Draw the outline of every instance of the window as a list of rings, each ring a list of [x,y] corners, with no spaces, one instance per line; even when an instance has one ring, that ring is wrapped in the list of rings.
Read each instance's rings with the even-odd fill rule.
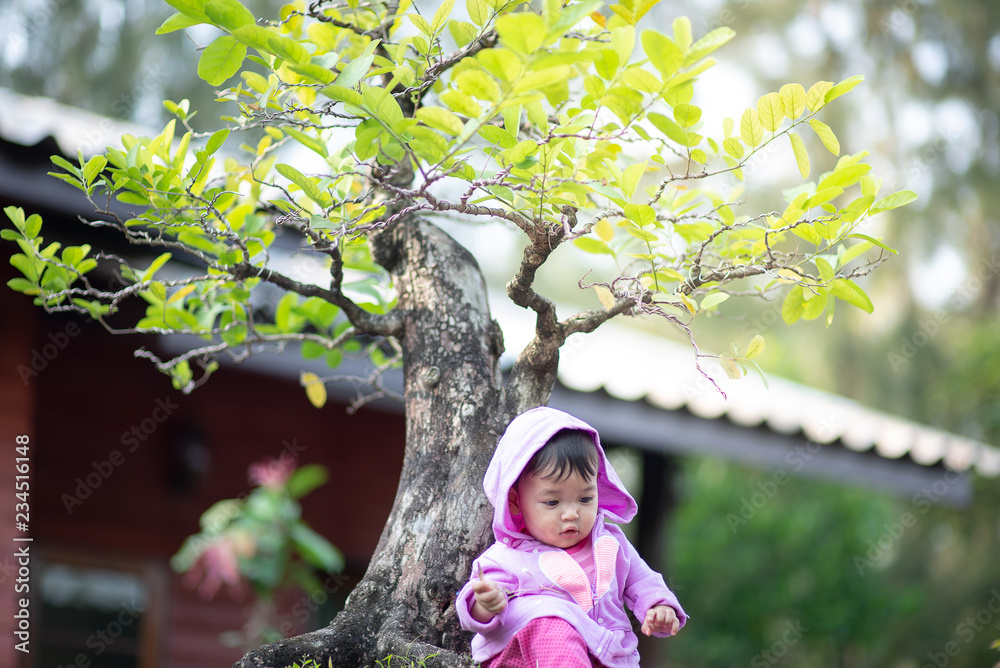
[[[91,666],[106,668],[150,668],[156,665],[154,614],[155,578],[148,578],[141,568],[119,568],[114,565],[96,565],[92,562],[62,560],[54,561],[45,560],[42,564],[34,601],[39,633],[32,655],[36,666],[48,668],[81,668]]]

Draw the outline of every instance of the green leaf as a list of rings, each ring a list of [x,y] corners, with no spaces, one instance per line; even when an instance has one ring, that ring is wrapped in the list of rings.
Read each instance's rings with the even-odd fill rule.
[[[494,102],[500,99],[501,91],[495,80],[484,71],[477,68],[463,71],[455,76],[454,81],[455,86],[462,92],[484,101]]]
[[[891,194],[875,202],[869,212],[869,216],[889,210],[904,206],[916,200],[917,196],[914,192],[907,190],[903,190]]]
[[[328,541],[303,523],[299,522],[292,525],[289,531],[289,536],[304,560],[314,567],[330,572],[337,572],[343,569],[344,563],[343,555]]]
[[[790,325],[801,319],[805,309],[805,305],[803,295],[803,288],[798,285],[791,287],[784,300],[782,306],[782,317],[786,324]]]
[[[162,22],[155,32],[156,35],[165,34],[200,24],[202,21],[196,18],[192,17],[180,12],[177,12]]]
[[[769,385],[767,381],[766,377],[759,365],[755,362],[747,358],[746,363],[753,367],[757,371],[766,390],[769,390]]]
[[[779,91],[779,95],[782,101],[785,116],[793,120],[803,113],[806,105],[806,92],[803,86],[796,83],[783,85]]]
[[[264,27],[253,24],[248,24],[231,31],[232,36],[245,45],[256,49],[265,53],[271,53],[271,49],[269,41],[271,37],[277,35],[274,31]]]
[[[688,133],[672,119],[656,112],[650,112],[647,117],[653,125],[671,140],[680,144],[686,146],[688,142]]]
[[[198,75],[210,85],[219,86],[235,74],[240,68],[246,56],[246,46],[230,35],[225,35],[217,38],[205,48],[201,55],[197,69]]]
[[[317,64],[311,63],[290,63],[288,66],[292,71],[316,82],[324,84],[330,84],[336,79],[336,75],[332,70]]]
[[[689,104],[680,104],[674,107],[674,118],[681,127],[686,128],[694,126],[701,118],[702,112],[699,107]]]
[[[864,234],[859,233],[855,233],[847,236],[846,238],[859,238],[873,245],[881,248],[893,254],[899,254],[896,249],[890,247],[880,240]]]
[[[152,261],[149,267],[139,275],[139,280],[143,282],[151,280],[157,271],[171,259],[172,255],[170,252],[165,252]]]
[[[547,32],[545,24],[541,17],[533,13],[523,12],[525,13],[505,14],[499,17],[496,22],[496,28],[501,41],[509,48],[516,52],[528,55],[532,54],[542,45]]]
[[[517,141],[514,135],[508,132],[504,129],[496,126],[485,125],[479,128],[478,134],[491,143],[503,149],[508,149],[517,145]]]
[[[284,163],[280,163],[275,166],[277,172],[301,188],[304,193],[313,201],[323,207],[327,206],[328,195],[317,186],[317,179],[306,176],[293,167]]]
[[[289,37],[283,35],[271,34],[268,39],[269,50],[273,53],[289,63],[298,64],[308,63],[310,60],[310,54],[298,41]]]
[[[24,223],[24,234],[27,239],[33,239],[38,236],[41,230],[42,222],[41,216],[37,214],[31,214]]]
[[[642,33],[641,38],[643,49],[650,62],[660,73],[665,81],[676,73],[683,63],[683,54],[680,48],[675,43],[665,36],[653,30],[647,30]]]
[[[304,146],[315,152],[324,158],[328,158],[328,152],[326,146],[322,141],[303,132],[293,127],[288,126],[281,129]]]
[[[631,199],[633,196],[640,180],[647,168],[647,162],[645,162],[631,165],[624,170],[620,182],[623,196],[627,199]]]
[[[597,74],[603,79],[610,81],[614,78],[619,70],[620,62],[617,52],[612,49],[602,49],[596,53],[594,60],[594,64]]]
[[[251,24],[255,22],[253,14],[237,0],[211,0],[204,5],[204,12],[214,24],[230,32],[245,25]]]
[[[691,45],[692,39],[692,32],[690,19],[685,16],[679,16],[674,20],[672,25],[674,36],[674,41],[683,53],[687,53]]]
[[[700,309],[703,310],[710,310],[729,299],[730,295],[727,293],[718,292],[716,293],[710,294],[701,300]]]
[[[165,0],[165,2],[180,12],[195,19],[200,23],[207,23],[211,21],[203,10],[204,0]]]
[[[685,58],[685,64],[691,64],[719,48],[731,40],[736,34],[734,30],[725,25],[710,32],[695,42],[690,48]]]
[[[614,253],[608,245],[602,240],[589,237],[577,237],[573,242],[576,247],[585,252],[593,254],[601,254],[614,255]]]
[[[864,80],[864,75],[856,75],[843,80],[830,88],[824,95],[824,103],[828,103],[834,99],[850,91]]]
[[[83,169],[84,180],[88,185],[93,182],[96,177],[107,166],[107,161],[105,157],[101,155],[95,155],[87,162]]]
[[[398,126],[403,119],[403,113],[399,104],[388,90],[381,88],[365,87],[362,96],[363,106],[377,119],[390,129],[396,131]]]
[[[286,486],[289,493],[294,499],[300,499],[327,482],[329,478],[328,470],[323,466],[319,464],[310,464],[299,467],[295,470],[287,481]]]
[[[213,133],[206,144],[205,151],[206,155],[210,156],[219,150],[230,134],[230,129],[222,129]]]
[[[443,92],[439,97],[440,101],[447,105],[451,110],[455,112],[471,118],[477,118],[482,114],[482,109],[473,97],[459,90],[451,89]]]
[[[851,164],[847,166],[839,166],[831,173],[820,181],[817,187],[818,191],[830,188],[846,188],[856,183],[871,170],[871,166],[867,164],[862,163],[858,164]],[[840,162],[844,162],[843,158]]]
[[[760,97],[757,104],[757,113],[760,123],[764,130],[771,132],[776,132],[780,127],[784,119],[784,104],[780,96],[776,93],[772,92]]]
[[[789,138],[799,171],[803,179],[807,179],[811,169],[809,157],[803,142],[800,136],[792,131],[788,133]]]
[[[825,283],[832,281],[834,277],[834,269],[826,259],[817,256],[814,260],[820,275],[822,281]]]
[[[744,358],[746,360],[751,360],[757,358],[762,353],[765,348],[765,338],[759,334],[754,336],[747,348]]]
[[[751,147],[756,147],[763,141],[763,128],[756,110],[749,108],[742,115],[740,127],[740,135],[744,143]]]
[[[622,208],[627,218],[642,227],[655,224],[656,216],[655,211],[651,206],[644,204],[627,204]],[[652,235],[650,240],[645,237],[640,237],[647,241],[657,239]]]
[[[24,278],[19,277],[8,280],[7,284],[11,289],[25,294],[32,295],[39,294],[39,289],[30,281]]]
[[[433,19],[432,26],[433,32],[436,33],[440,31],[451,14],[454,7],[454,0],[444,0],[436,12]]]
[[[531,72],[520,78],[514,85],[513,92],[519,95],[528,94],[547,89],[560,84],[564,84],[570,77],[570,67],[563,65],[551,67],[540,71]]]
[[[505,49],[493,48],[481,51],[476,57],[485,69],[499,80],[506,82],[512,82],[521,74],[523,67],[519,58],[512,51]]]
[[[829,293],[839,299],[855,306],[871,314],[874,309],[872,302],[865,292],[851,280],[843,278],[839,278],[834,280],[830,287]]]
[[[471,21],[478,27],[483,27],[489,19],[491,14],[490,8],[486,0],[466,0],[467,11]]]
[[[728,377],[733,380],[740,380],[744,375],[744,371],[736,361],[720,354],[719,359],[720,363]]]
[[[327,400],[327,393],[325,385],[319,377],[314,373],[302,371],[300,375],[300,383],[305,389],[308,399],[313,406],[317,408],[322,408],[325,404]]]
[[[626,229],[629,234],[647,243],[651,243],[657,241],[656,235],[639,227],[635,227],[630,225]]]
[[[333,84],[323,88],[320,92],[332,100],[345,103],[350,104],[356,107],[360,107],[362,103],[362,98],[361,94],[354,90],[337,84]]]
[[[464,124],[460,118],[455,114],[440,107],[422,107],[416,111],[417,118],[426,125],[432,128],[457,136],[463,131]]]
[[[335,85],[347,88],[352,88],[366,77],[374,60],[374,52],[380,42],[377,40],[373,40],[358,57],[346,64],[335,81]]]
[[[23,232],[25,228],[25,220],[24,211],[21,207],[8,206],[4,208],[4,212],[19,231]],[[58,156],[52,156],[53,163]]]
[[[809,123],[823,144],[830,152],[836,156],[840,154],[840,147],[838,139],[830,127],[817,119],[810,119]]]
[[[407,17],[421,33],[428,36],[432,36],[434,32],[429,22],[422,16],[418,14],[408,14]]]
[[[806,104],[808,109],[814,112],[824,106],[826,93],[833,87],[833,83],[828,81],[819,81],[810,88],[806,95]]]
[[[740,140],[734,137],[730,137],[723,140],[723,148],[729,155],[738,160],[743,158],[745,153],[743,145]]]

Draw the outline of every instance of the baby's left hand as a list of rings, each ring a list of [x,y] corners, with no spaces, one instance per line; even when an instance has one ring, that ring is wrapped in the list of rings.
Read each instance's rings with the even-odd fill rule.
[[[642,633],[649,637],[652,633],[667,633],[672,636],[676,634],[679,628],[679,622],[675,610],[671,607],[664,605],[660,605],[652,607],[648,610],[641,628]]]

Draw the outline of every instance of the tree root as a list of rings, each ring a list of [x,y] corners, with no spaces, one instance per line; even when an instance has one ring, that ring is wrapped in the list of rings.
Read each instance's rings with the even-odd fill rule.
[[[377,644],[380,660],[384,660],[390,656],[397,660],[404,658],[423,668],[476,668],[479,664],[473,661],[468,653],[462,654],[411,638],[407,638],[400,635],[393,635],[380,640]],[[407,666],[411,665],[405,662],[400,665]],[[394,661],[393,666],[398,664]]]
[[[400,660],[406,659],[416,665],[428,668],[474,668],[479,665],[472,660],[470,655],[439,647],[402,634],[383,631],[375,635],[361,632],[356,628],[351,628],[338,617],[329,627],[262,646],[249,652],[239,661],[233,664],[233,668],[288,668],[295,664],[313,660],[322,668],[377,668],[382,661],[388,667],[388,658],[393,657],[392,667],[411,665]]]

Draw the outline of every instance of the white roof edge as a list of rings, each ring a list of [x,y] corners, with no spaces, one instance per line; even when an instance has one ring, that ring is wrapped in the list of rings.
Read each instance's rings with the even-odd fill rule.
[[[708,380],[695,366],[695,352],[690,346],[609,321],[577,343],[573,354],[561,356],[558,380],[570,389],[584,392],[602,389],[615,398],[626,400],[645,398],[651,405],[673,410],[683,407],[695,415],[708,419],[723,417],[740,426],[766,424],[769,429],[783,434],[802,433],[811,441],[822,444],[840,441],[846,448],[859,452],[873,450],[885,459],[896,459],[908,455],[913,461],[925,466],[942,465],[955,471],[973,471],[985,477],[1000,477],[1000,448],[865,406],[854,400],[768,374],[767,386],[754,372],[740,380],[730,380],[714,358],[702,358],[701,364]],[[713,381],[725,394],[725,398],[713,385]]]
[[[0,138],[26,146],[33,146],[48,137],[53,137],[60,149],[65,155],[75,156],[79,148],[88,157],[103,152],[107,145],[120,146],[120,137],[125,134],[141,135],[148,134],[152,131],[149,127],[101,115],[45,97],[24,95],[0,86]]]

